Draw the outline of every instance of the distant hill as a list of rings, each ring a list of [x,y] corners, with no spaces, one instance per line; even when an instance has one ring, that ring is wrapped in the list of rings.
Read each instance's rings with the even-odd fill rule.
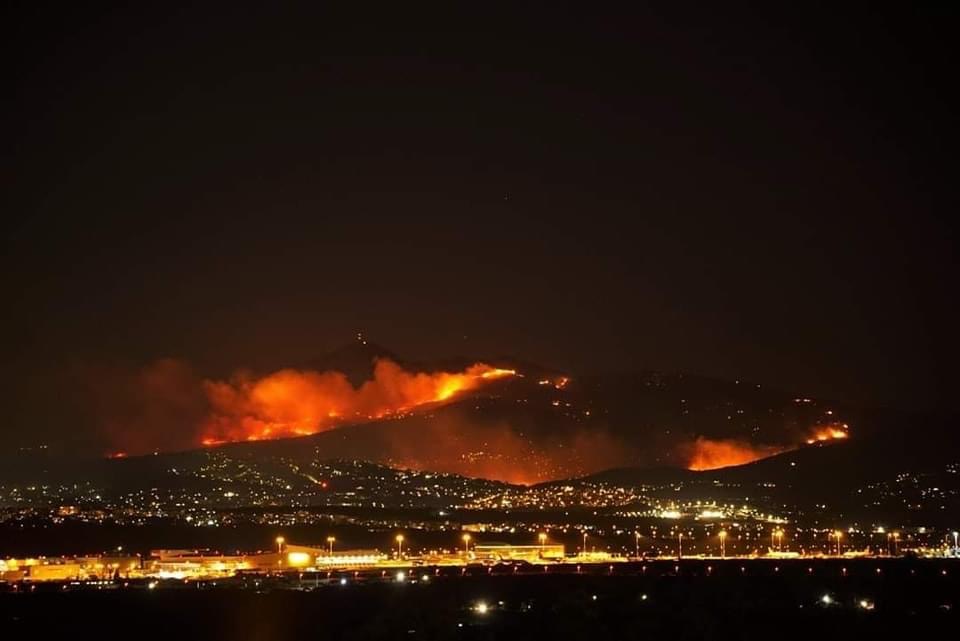
[[[0,481],[6,478],[67,478],[86,475],[114,475],[120,469],[147,478],[160,478],[181,457],[188,461],[215,451],[236,459],[264,462],[282,460],[301,465],[333,460],[363,461],[396,469],[415,469],[523,484],[573,479],[624,484],[669,483],[778,483],[819,495],[837,486],[852,487],[887,478],[901,470],[934,470],[958,456],[958,417],[854,408],[745,382],[652,371],[580,377],[509,359],[455,359],[439,364],[413,363],[372,342],[356,341],[329,354],[303,363],[302,367],[343,371],[356,385],[371,377],[374,360],[386,357],[414,371],[434,371],[446,366],[456,370],[479,360],[517,370],[517,376],[500,379],[445,401],[299,438],[236,443],[201,450],[118,461],[86,461],[46,451],[0,454]],[[692,443],[700,439],[762,447],[792,447],[803,443],[812,427],[827,422],[850,423],[850,439],[823,447],[806,447],[745,465],[698,473],[687,471]]]
[[[808,399],[796,399],[784,393],[740,383],[652,372],[607,377],[571,378],[542,369],[535,372],[520,370],[520,376],[498,381],[449,401],[374,421],[346,426],[300,439],[225,445],[232,450],[250,449],[295,456],[368,460],[378,463],[526,483],[573,477],[617,466],[686,467],[690,445],[698,437],[754,443],[799,444],[814,424],[841,416],[839,407]],[[361,350],[351,353],[372,354],[380,350]]]

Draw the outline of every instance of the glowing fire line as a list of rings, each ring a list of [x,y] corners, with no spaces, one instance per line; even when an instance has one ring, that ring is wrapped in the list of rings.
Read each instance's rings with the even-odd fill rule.
[[[257,379],[239,376],[230,381],[207,381],[204,386],[213,411],[203,428],[201,444],[211,446],[236,441],[251,441],[308,435],[331,429],[349,421],[373,420],[399,416],[425,405],[446,401],[465,391],[476,389],[493,381],[517,375],[515,371],[478,363],[461,372],[409,372],[390,360],[382,359],[375,362],[373,378],[357,388],[353,387],[343,373],[293,370],[281,370]]]
[[[715,440],[699,437],[692,445],[692,449],[686,468],[695,471],[705,471],[744,464],[796,449],[801,445],[759,445],[736,439],[727,439]],[[815,427],[805,441],[806,445],[822,444],[849,438],[849,426],[844,423],[835,423],[827,425]]]

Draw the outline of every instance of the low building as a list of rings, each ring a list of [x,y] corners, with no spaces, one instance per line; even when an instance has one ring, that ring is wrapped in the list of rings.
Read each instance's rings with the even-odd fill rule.
[[[538,563],[546,561],[553,562],[562,561],[565,555],[564,544],[525,545],[497,544],[478,544],[473,547],[473,557],[482,562],[523,561],[534,563]]]

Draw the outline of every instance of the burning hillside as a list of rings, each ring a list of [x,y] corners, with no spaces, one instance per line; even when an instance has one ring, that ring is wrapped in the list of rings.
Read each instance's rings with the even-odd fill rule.
[[[513,370],[496,368],[482,363],[474,365],[461,372],[409,372],[391,360],[376,360],[372,379],[355,388],[340,371],[317,372],[285,369],[260,378],[239,374],[230,381],[204,381],[204,387],[212,410],[202,429],[202,444],[211,445],[234,441],[248,441],[308,435],[334,428],[347,422],[379,419],[396,415],[430,404],[448,400],[459,393],[476,389],[486,383],[515,375]]]
[[[713,440],[700,437],[695,440],[691,447],[687,468],[694,471],[703,471],[744,464],[801,447],[802,443],[783,445],[774,445],[754,444],[743,440],[731,439]],[[848,425],[844,423],[833,423],[813,428],[803,442],[810,445],[849,438]]]
[[[314,434],[344,425],[397,417],[425,408],[454,401],[499,380],[514,377],[516,372],[480,362],[456,371],[424,371],[402,366],[389,358],[373,358],[369,365],[369,377],[355,385],[342,370],[283,369],[259,376],[242,370],[225,380],[200,377],[187,362],[163,358],[135,371],[102,367],[83,372],[81,380],[86,386],[86,410],[92,414],[110,457],[211,446],[231,442],[276,439]]]
[[[581,379],[528,364],[521,375],[509,365],[461,360],[454,367],[411,365],[380,348],[361,342],[359,348],[339,350],[306,366],[256,374],[241,370],[226,378],[201,377],[185,362],[165,358],[137,371],[100,370],[83,377],[94,383],[93,408],[104,439],[103,449],[112,457],[254,441],[269,441],[315,435],[310,441],[289,442],[289,449],[316,459],[340,458],[525,483],[567,478],[620,466],[673,466],[701,470],[744,464],[809,443],[824,443],[847,437],[846,424],[821,422],[832,413],[811,400],[790,398],[732,382],[654,372]]]

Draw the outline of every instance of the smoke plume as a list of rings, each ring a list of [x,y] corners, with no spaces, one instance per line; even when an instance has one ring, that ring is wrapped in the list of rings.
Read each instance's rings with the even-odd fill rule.
[[[376,362],[372,379],[355,389],[343,373],[332,371],[322,372],[285,369],[261,378],[239,374],[230,381],[205,381],[204,388],[212,411],[202,428],[202,442],[208,445],[231,441],[270,439],[313,434],[333,428],[345,423],[377,419],[399,414],[424,405],[448,400],[458,393],[474,389],[487,382],[514,375],[513,371],[478,363],[462,372],[415,373],[407,371],[391,360],[381,359]]]

